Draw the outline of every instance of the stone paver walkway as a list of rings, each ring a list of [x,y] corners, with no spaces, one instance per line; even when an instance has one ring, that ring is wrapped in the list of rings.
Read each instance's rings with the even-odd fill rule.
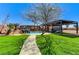
[[[36,35],[32,35],[28,37],[25,42],[20,53],[20,55],[41,55],[40,51],[36,43]]]

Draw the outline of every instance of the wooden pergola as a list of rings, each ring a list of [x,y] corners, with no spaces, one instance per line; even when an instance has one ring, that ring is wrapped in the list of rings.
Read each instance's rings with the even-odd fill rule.
[[[50,25],[55,26],[60,26],[60,31],[62,34],[63,30],[62,25],[66,25],[75,24],[76,26],[76,34],[78,34],[78,22],[74,21],[66,20],[58,20],[50,22],[49,22],[45,24],[42,25],[48,25],[46,26]]]

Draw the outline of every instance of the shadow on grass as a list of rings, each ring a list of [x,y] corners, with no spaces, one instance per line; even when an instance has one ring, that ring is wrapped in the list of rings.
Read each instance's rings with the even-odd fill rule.
[[[60,36],[62,36],[72,38],[74,38],[79,37],[79,35],[67,33],[53,33]]]

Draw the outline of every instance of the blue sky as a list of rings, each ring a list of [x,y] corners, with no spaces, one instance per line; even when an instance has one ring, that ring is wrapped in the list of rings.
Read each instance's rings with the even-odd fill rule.
[[[4,4],[0,4],[0,25],[2,22],[2,20],[4,20],[6,16],[6,14],[10,14],[9,20],[6,22],[11,23],[15,23],[24,24],[28,25],[33,23],[29,20],[29,21],[22,18],[21,15],[21,11],[22,13],[25,9],[27,13],[29,9],[33,7],[31,3],[26,4],[28,3],[15,3],[11,4],[5,3]],[[59,18],[69,20],[79,21],[79,4],[75,3],[70,4],[72,3],[67,4],[69,3],[61,3],[57,5],[61,8],[62,8],[61,17]]]

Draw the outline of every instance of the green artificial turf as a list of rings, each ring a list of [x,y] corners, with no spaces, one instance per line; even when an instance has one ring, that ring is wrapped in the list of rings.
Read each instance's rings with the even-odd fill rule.
[[[16,36],[0,36],[0,55],[15,55],[19,54],[25,39],[29,36],[26,35],[20,35]]]
[[[74,36],[70,35],[72,36],[70,36],[66,34],[66,35],[50,34],[48,35],[38,35],[37,37],[37,41],[36,41],[38,46],[40,50],[43,55],[79,55],[79,37],[77,36],[72,35]]]

